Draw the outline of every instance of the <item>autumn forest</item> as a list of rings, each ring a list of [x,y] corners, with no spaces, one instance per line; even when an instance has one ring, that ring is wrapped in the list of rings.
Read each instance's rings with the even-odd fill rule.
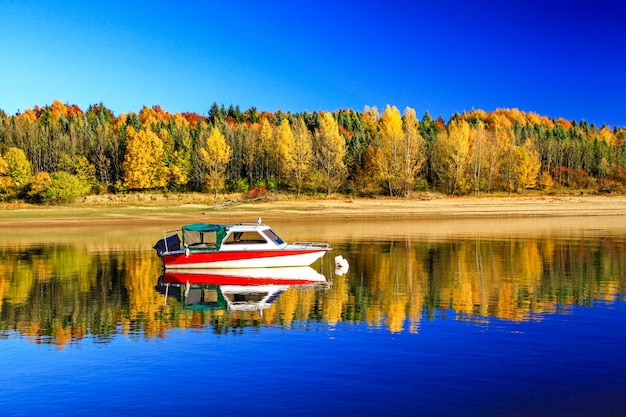
[[[242,112],[239,107],[213,104],[206,117],[195,113],[170,113],[156,106],[117,116],[103,104],[92,105],[85,111],[76,106],[55,101],[50,105],[29,109],[12,116],[0,111],[0,200],[50,204],[74,202],[79,197],[93,194],[140,192],[205,192],[217,196],[223,193],[259,195],[276,190],[296,195],[341,194],[366,197],[383,196],[409,197],[416,192],[436,192],[448,195],[576,191],[595,193],[620,193],[626,191],[626,128],[598,127],[585,121],[554,119],[513,109],[502,109],[489,112],[478,110],[454,115],[446,122],[440,117],[434,120],[427,111],[420,119],[412,109],[366,107],[363,111],[343,110],[332,112],[260,112],[254,107]]]

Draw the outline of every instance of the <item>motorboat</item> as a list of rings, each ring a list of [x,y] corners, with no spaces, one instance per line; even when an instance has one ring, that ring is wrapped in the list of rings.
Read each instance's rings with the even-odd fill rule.
[[[301,242],[287,243],[271,228],[259,220],[255,223],[240,223],[229,225],[219,224],[197,223],[185,225],[179,229],[164,232],[164,238],[159,240],[154,246],[165,269],[207,269],[289,267],[309,266],[332,249],[327,242]]]

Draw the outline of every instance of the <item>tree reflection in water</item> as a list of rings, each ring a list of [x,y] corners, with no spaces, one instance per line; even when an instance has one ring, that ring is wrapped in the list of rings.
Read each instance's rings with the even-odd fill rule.
[[[420,322],[448,316],[487,324],[494,320],[520,321],[539,320],[544,314],[567,313],[569,306],[623,300],[626,276],[626,241],[619,235],[594,236],[502,237],[472,237],[432,240],[407,237],[387,240],[355,239],[333,243],[334,251],[350,261],[350,269],[346,275],[335,275],[330,257],[312,266],[328,278],[328,286],[284,285],[271,299],[259,290],[256,295],[263,308],[231,308],[227,302],[220,304],[218,298],[225,297],[223,289],[214,284],[216,293],[205,292],[200,295],[217,300],[211,308],[190,308],[181,291],[164,298],[163,288],[159,288],[161,265],[153,252],[135,245],[95,248],[90,240],[59,244],[5,241],[0,249],[0,330],[6,336],[20,334],[37,343],[50,343],[62,346],[88,338],[103,343],[119,334],[140,338],[164,338],[171,329],[197,328],[208,329],[218,334],[236,334],[251,328],[266,326],[301,329],[318,322],[328,325],[363,323],[392,332],[419,332]]]

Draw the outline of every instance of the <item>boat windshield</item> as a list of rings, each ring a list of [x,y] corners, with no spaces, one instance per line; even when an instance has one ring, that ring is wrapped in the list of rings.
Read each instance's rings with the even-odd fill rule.
[[[275,243],[275,244],[280,245],[284,244],[284,242],[274,231],[270,229],[267,229],[263,231],[263,233],[267,238]]]
[[[223,244],[263,244],[267,243],[265,239],[256,231],[241,231],[239,232],[233,232],[228,235],[224,240]]]

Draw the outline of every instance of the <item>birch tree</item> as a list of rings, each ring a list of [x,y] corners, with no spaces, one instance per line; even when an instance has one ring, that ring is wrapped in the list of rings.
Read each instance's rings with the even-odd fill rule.
[[[318,165],[322,175],[327,194],[328,195],[337,190],[345,178],[347,173],[347,169],[343,159],[346,153],[345,139],[339,134],[338,125],[332,114],[328,112],[320,112],[319,125],[315,132],[315,137],[316,141],[315,148],[315,154]]]
[[[465,184],[465,177],[468,164],[469,146],[469,124],[463,120],[451,120],[448,125],[448,129],[441,132],[436,143],[434,166],[436,173],[449,194],[455,194],[464,188]]]
[[[214,127],[210,132],[209,136],[205,140],[205,145],[199,148],[200,155],[207,172],[205,176],[205,183],[209,191],[213,192],[215,199],[218,193],[224,188],[225,182],[225,172],[232,153],[231,149],[226,142],[225,138],[218,127]]]
[[[401,188],[404,196],[409,197],[415,183],[417,175],[421,170],[425,160],[425,145],[422,137],[419,132],[419,123],[417,119],[415,110],[407,107],[403,119],[403,139],[401,148],[402,152],[401,177]]]
[[[278,156],[278,169],[280,176],[286,179],[291,175],[295,168],[295,148],[296,146],[294,134],[287,119],[283,119],[279,126],[276,129],[276,145]]]
[[[516,185],[518,185],[524,194],[526,189],[536,187],[540,168],[540,160],[539,153],[535,150],[534,150],[531,142],[528,138],[522,146],[516,147],[515,151],[514,176]]]
[[[394,195],[394,190],[398,189],[398,183],[401,169],[400,165],[401,153],[400,149],[403,137],[402,120],[400,113],[396,107],[391,107],[387,105],[380,120],[380,128],[381,132],[380,145],[376,153],[376,163],[377,175],[382,182],[386,184],[387,190],[390,196]]]
[[[248,182],[250,186],[254,184],[254,180],[262,177],[262,169],[259,168],[259,155],[260,151],[259,128],[258,123],[252,123],[247,128],[243,136],[242,162],[248,178]]]
[[[416,175],[421,169],[424,160],[423,147],[423,142],[418,130],[418,122],[413,109],[407,108],[403,118],[397,108],[388,105],[382,115],[381,120],[381,135],[380,146],[376,153],[376,164],[378,176],[385,184],[390,196],[401,193],[405,198],[409,196],[415,182]]]
[[[308,177],[308,174],[312,167],[313,156],[312,141],[312,136],[305,123],[302,118],[295,118],[293,127],[294,143],[294,160],[293,169],[290,175],[290,179],[295,189],[298,196],[300,195],[303,187]]]
[[[261,123],[258,137],[259,143],[259,155],[262,173],[262,177],[267,180],[273,177],[276,173],[276,166],[275,162],[277,158],[277,152],[275,144],[274,129],[272,125],[267,118],[264,118]]]

